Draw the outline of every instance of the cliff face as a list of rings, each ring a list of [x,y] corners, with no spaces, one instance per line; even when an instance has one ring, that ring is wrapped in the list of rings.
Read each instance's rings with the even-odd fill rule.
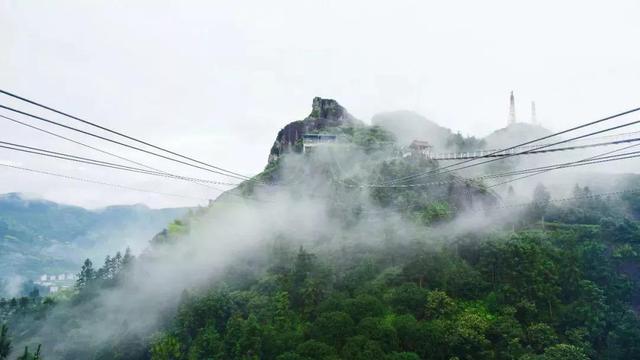
[[[271,149],[269,156],[269,164],[276,160],[280,155],[287,152],[301,150],[301,143],[303,135],[308,133],[319,132],[327,128],[348,125],[346,126],[363,125],[361,121],[356,119],[343,107],[335,100],[316,97],[312,103],[312,110],[309,116],[302,120],[291,122],[278,132],[276,139]]]

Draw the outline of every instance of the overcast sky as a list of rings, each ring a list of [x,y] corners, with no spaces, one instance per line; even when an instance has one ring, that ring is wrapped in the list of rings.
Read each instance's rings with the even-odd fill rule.
[[[0,1],[0,87],[132,135],[238,172],[254,175],[264,167],[270,147],[278,130],[289,122],[307,116],[313,96],[335,98],[355,116],[367,122],[376,112],[405,109],[416,111],[437,122],[465,134],[483,136],[506,124],[509,90],[515,90],[519,119],[528,120],[529,101],[536,100],[540,122],[555,131],[638,105],[640,90],[640,1],[620,1],[242,1]],[[67,180],[0,167],[0,192],[26,192],[57,201],[91,207],[125,203],[143,203],[156,207],[198,204],[198,200],[148,194]],[[0,162],[128,186],[208,199],[217,196],[217,192],[190,184],[40,158],[0,149]],[[18,142],[108,160],[114,159],[0,119],[0,141]],[[51,127],[46,128],[170,171],[211,178],[209,174],[163,162]],[[0,104],[15,106],[76,126],[73,121],[48,114],[0,95]],[[44,124],[21,118],[40,127]]]

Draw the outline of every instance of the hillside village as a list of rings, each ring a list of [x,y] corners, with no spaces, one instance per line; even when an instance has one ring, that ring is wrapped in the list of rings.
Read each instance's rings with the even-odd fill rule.
[[[65,289],[72,288],[74,284],[77,279],[77,275],[70,273],[63,273],[56,275],[51,275],[45,274],[41,275],[37,281],[34,281],[34,285],[36,285],[41,293],[45,294],[48,293],[55,293],[61,290]]]

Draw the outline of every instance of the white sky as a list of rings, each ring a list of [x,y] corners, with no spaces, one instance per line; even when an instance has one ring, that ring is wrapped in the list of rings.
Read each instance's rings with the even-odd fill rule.
[[[277,131],[287,123],[308,115],[313,96],[335,98],[355,116],[367,122],[376,112],[403,109],[414,110],[441,124],[470,135],[483,136],[506,123],[508,91],[515,90],[520,119],[528,120],[529,100],[537,101],[538,117],[547,128],[557,130],[640,105],[639,1],[236,1],[55,1],[0,0],[0,87],[104,125],[239,172],[253,174],[262,169]],[[154,207],[196,204],[194,200],[144,194],[21,172],[0,167],[0,193],[15,191],[33,193],[57,201],[95,207],[119,203],[145,203]],[[39,158],[0,149],[0,161],[130,186],[206,198],[215,197],[215,192],[189,184]],[[111,159],[0,119],[0,141],[18,142],[107,160]],[[208,173],[192,171],[48,126],[47,128],[168,170],[208,178]],[[0,95],[0,104],[13,105],[41,114],[46,114]],[[76,126],[75,122],[50,114],[51,118]]]

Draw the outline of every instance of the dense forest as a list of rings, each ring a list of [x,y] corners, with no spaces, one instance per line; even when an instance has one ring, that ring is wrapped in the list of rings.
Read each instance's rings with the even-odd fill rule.
[[[605,217],[634,199],[617,201],[585,200],[560,207],[535,203],[524,209],[530,220],[513,224],[517,230],[439,239],[439,245],[418,239],[408,242],[396,242],[392,233],[386,234],[380,244],[355,244],[316,253],[281,241],[272,243],[267,254],[256,259],[242,259],[207,290],[185,291],[174,319],[167,322],[166,329],[147,339],[131,339],[124,334],[93,358],[100,359],[489,359],[631,359],[640,357],[640,322],[635,311],[639,303],[637,280],[638,258],[638,228],[636,222]],[[116,286],[121,272],[130,264],[131,258],[117,255],[106,259],[104,267],[95,270],[89,261],[83,267],[78,284],[78,293],[71,297],[76,309],[97,293],[95,288]],[[0,302],[3,310],[15,308],[16,316],[45,316],[48,308],[56,305],[52,298],[42,298],[34,297]],[[81,352],[68,357],[79,359],[88,354]],[[542,213],[546,216],[544,226],[537,220]],[[598,223],[584,223],[591,218],[602,218]]]
[[[97,319],[92,334],[80,325],[83,318],[90,317],[114,289],[121,288],[132,276],[152,276],[152,272],[143,270],[146,263],[161,263],[164,256],[192,241],[198,228],[239,208],[233,200],[251,199],[274,214],[273,205],[260,197],[265,192],[257,181],[248,181],[209,206],[173,222],[152,240],[149,251],[135,259],[130,254],[109,256],[99,269],[88,259],[81,269],[75,290],[59,296],[42,298],[39,294],[0,301],[0,309],[7,324],[0,339],[0,359],[142,359],[165,360],[227,359],[321,360],[334,359],[400,360],[507,359],[533,360],[640,359],[640,293],[638,285],[640,270],[640,198],[634,191],[607,198],[594,195],[588,187],[576,185],[570,200],[557,203],[542,183],[529,194],[509,194],[533,199],[508,210],[500,207],[501,199],[481,182],[465,181],[448,174],[437,178],[446,185],[426,189],[414,187],[364,189],[358,184],[379,183],[439,166],[418,157],[396,157],[391,135],[377,127],[334,128],[354,146],[337,152],[297,154],[301,149],[292,146],[291,153],[273,160],[257,180],[275,185],[295,199],[277,210],[289,209],[275,216],[260,212],[258,218],[282,220],[285,230],[264,234],[251,251],[239,251],[227,265],[197,286],[185,286],[173,309],[162,314],[152,331],[136,331],[136,317],[124,321],[98,345],[85,340],[109,327],[109,317]],[[327,219],[313,218],[310,232],[303,230],[293,206],[306,200],[320,202]],[[133,289],[117,301],[138,301]],[[146,298],[150,306],[163,299]],[[186,257],[182,266],[193,259]]]
[[[319,253],[275,243],[263,263],[229,269],[220,285],[198,293],[186,293],[173,323],[163,334],[155,339],[149,351],[152,359],[547,359],[631,359],[640,357],[640,322],[635,311],[640,303],[637,280],[639,228],[635,222],[619,216],[638,200],[633,195],[617,201],[607,201],[589,196],[589,189],[576,186],[576,200],[560,207],[549,204],[550,196],[542,186],[536,189],[536,200],[522,210],[522,221],[511,224],[512,230],[439,239],[439,245],[419,239],[409,242],[396,242],[390,232],[378,246],[357,244]]]

